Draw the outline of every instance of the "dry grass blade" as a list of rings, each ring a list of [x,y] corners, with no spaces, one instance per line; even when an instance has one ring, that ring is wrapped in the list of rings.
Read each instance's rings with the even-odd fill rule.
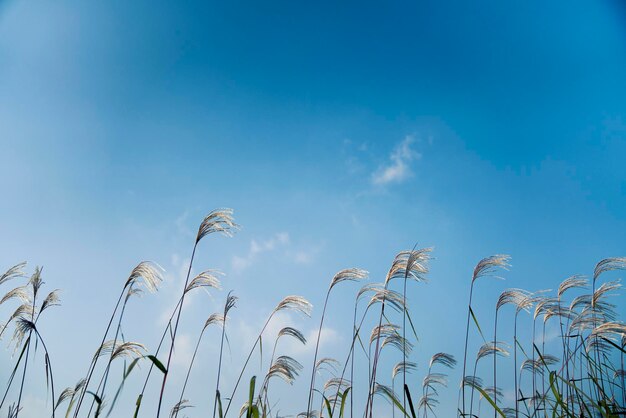
[[[507,255],[494,255],[485,258],[480,261],[476,266],[474,270],[472,278],[472,282],[473,282],[482,277],[486,276],[490,276],[499,277],[497,276],[493,276],[498,267],[507,270],[510,266],[509,262],[511,257]]]
[[[4,273],[0,276],[0,285],[9,280],[17,278],[24,277],[25,273],[21,270],[26,266],[26,262],[22,262],[10,268]]]
[[[330,290],[336,285],[344,281],[357,281],[365,279],[368,277],[368,272],[364,270],[356,268],[352,268],[348,269],[345,269],[338,272],[333,278],[330,285]]]
[[[288,296],[281,300],[276,307],[273,312],[274,313],[284,310],[291,310],[302,313],[306,316],[310,317],[312,310],[312,304],[305,299],[305,297],[292,295],[293,296]]]
[[[218,232],[228,236],[232,236],[234,232],[240,228],[239,225],[234,222],[232,209],[224,208],[214,210],[207,215],[203,220],[199,228],[196,240],[196,244],[204,237],[209,234]]]
[[[202,287],[203,288],[209,287],[214,289],[221,290],[221,285],[220,281],[217,276],[224,274],[216,270],[208,270],[199,274],[193,279],[189,283],[185,291],[188,292],[194,289]]]
[[[134,286],[139,286],[139,279],[143,279],[143,283],[146,289],[150,292],[156,292],[160,283],[163,281],[162,274],[163,269],[157,264],[149,261],[143,261],[134,268],[126,282],[125,287]]]

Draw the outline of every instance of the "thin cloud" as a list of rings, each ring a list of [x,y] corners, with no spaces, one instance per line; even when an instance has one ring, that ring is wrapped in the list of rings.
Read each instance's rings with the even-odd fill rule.
[[[249,252],[244,256],[233,256],[232,263],[233,270],[240,272],[244,270],[254,262],[260,254],[272,251],[276,249],[280,246],[284,246],[290,243],[289,233],[281,232],[266,240],[261,241],[253,240],[251,242]]]
[[[415,161],[421,158],[421,154],[413,149],[412,146],[415,141],[414,136],[406,136],[404,140],[397,144],[390,156],[388,163],[380,167],[372,176],[372,183],[377,186],[384,186],[393,183],[399,183],[407,179],[412,175],[411,164]]]

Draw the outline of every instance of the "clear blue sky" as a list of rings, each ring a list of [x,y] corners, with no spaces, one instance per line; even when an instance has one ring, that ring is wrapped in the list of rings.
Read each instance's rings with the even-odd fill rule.
[[[485,283],[477,297],[480,312],[487,322],[496,297],[505,287],[552,288],[572,273],[589,274],[599,259],[626,254],[626,10],[620,1],[444,2],[262,2],[34,1],[0,0],[0,270],[23,260],[43,267],[49,288],[63,288],[63,307],[49,313],[49,339],[60,364],[76,357],[79,364],[59,370],[60,386],[70,385],[82,375],[116,295],[131,269],[141,260],[152,259],[166,268],[168,279],[159,295],[134,302],[126,336],[154,346],[191,250],[194,231],[205,213],[216,207],[232,207],[243,229],[232,240],[214,236],[202,243],[197,268],[219,268],[225,272],[224,289],[235,289],[242,301],[233,316],[233,339],[244,347],[263,317],[284,294],[307,296],[317,308],[313,321],[296,321],[306,333],[313,332],[326,286],[337,269],[355,266],[369,270],[374,281],[381,281],[396,252],[418,245],[435,247],[429,284],[416,286],[411,297],[421,341],[416,351],[420,382],[429,356],[439,350],[461,355],[467,289],[472,268],[480,258],[497,252],[513,255],[506,283]],[[340,319],[349,312],[355,286],[346,286],[334,296],[326,353],[341,357],[351,325]],[[221,304],[226,292],[194,297],[184,325],[191,345],[199,323]],[[452,388],[440,415],[454,412],[456,396]],[[242,348],[233,347],[232,372],[240,366]],[[70,358],[66,331],[78,336]],[[202,398],[191,392],[191,402],[202,408]],[[290,399],[306,398],[302,385]],[[300,411],[286,400],[285,413]],[[212,373],[207,359],[198,366]],[[299,355],[306,367],[309,351]],[[0,363],[5,369],[9,351]]]

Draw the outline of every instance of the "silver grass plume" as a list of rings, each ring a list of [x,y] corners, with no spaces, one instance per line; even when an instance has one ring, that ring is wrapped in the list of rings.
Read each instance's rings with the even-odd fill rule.
[[[324,385],[324,391],[328,391],[329,389],[333,389],[333,392],[339,392],[346,389],[351,386],[351,382],[349,380],[335,377],[328,379],[327,381]]]
[[[272,315],[277,312],[284,310],[291,310],[302,313],[306,316],[310,317],[312,310],[312,304],[304,298],[305,297],[292,295],[293,296],[288,296],[281,300],[273,311]]]
[[[384,288],[376,289],[374,294],[371,298],[367,306],[368,309],[374,305],[378,303],[383,303],[387,304],[397,312],[403,312],[405,309],[404,299],[402,294],[396,291]]]
[[[200,226],[196,239],[196,244],[204,237],[209,234],[217,232],[227,236],[232,236],[234,232],[240,228],[240,226],[234,222],[233,213],[233,209],[224,208],[211,211],[203,220]]]
[[[403,374],[412,372],[416,370],[417,370],[417,364],[414,362],[406,361],[400,361],[402,362],[399,362],[393,367],[392,372],[392,379],[396,379],[394,378],[399,374]]]
[[[13,289],[6,293],[0,301],[0,305],[10,300],[15,298],[19,299],[22,303],[32,303],[32,298],[30,294],[28,286],[24,285],[25,286],[20,286]]]
[[[605,272],[613,270],[626,270],[626,257],[617,257],[613,258],[609,258],[602,260],[598,262],[594,270],[593,282],[595,282],[599,276]]]
[[[211,325],[215,325],[214,324],[218,325],[223,326],[225,321],[225,318],[223,314],[214,313],[209,316],[205,322],[203,329],[204,330]]]
[[[207,270],[202,272],[192,279],[187,286],[185,293],[197,288],[205,288],[209,287],[217,290],[221,290],[221,285],[220,281],[217,276],[223,274],[222,272],[215,270]]]
[[[428,366],[431,368],[436,364],[440,364],[448,368],[452,368],[456,366],[457,362],[453,355],[441,352],[432,356]]]
[[[46,297],[42,303],[40,308],[40,312],[42,312],[46,309],[53,306],[58,306],[60,305],[60,301],[59,294],[60,290],[56,289],[49,293]]]
[[[291,327],[287,326],[289,327],[285,327],[280,330],[277,336],[277,340],[282,337],[285,336],[289,336],[294,338],[300,342],[304,345],[306,345],[306,338],[298,329]]]
[[[578,288],[582,289],[587,288],[588,284],[588,280],[581,275],[575,275],[569,277],[562,282],[559,286],[557,293],[559,300],[565,292],[571,289]]]
[[[315,365],[315,371],[318,372],[323,371],[321,370],[326,370],[332,373],[336,372],[340,366],[340,363],[336,359],[328,357],[326,357],[318,360]]]
[[[494,354],[502,356],[508,356],[509,354],[508,350],[505,347],[505,343],[501,342],[495,342],[491,341],[482,345],[479,350],[476,357],[476,361],[478,361],[486,356],[490,356]]]
[[[447,379],[447,375],[442,373],[428,373],[424,378],[421,386],[425,389],[427,388],[433,391],[434,394],[438,394],[436,385],[447,387],[448,380]]]
[[[141,278],[146,289],[150,292],[156,292],[160,283],[163,281],[162,274],[163,269],[157,264],[149,261],[141,261],[132,271],[126,282],[125,287],[134,286],[138,286]]]
[[[368,278],[368,272],[364,270],[356,268],[346,269],[342,270],[335,274],[330,284],[329,291],[336,285],[344,281],[357,281]]]
[[[480,261],[476,266],[474,270],[472,278],[472,282],[473,282],[482,277],[488,276],[492,276],[497,278],[501,278],[494,275],[497,268],[501,268],[507,270],[510,266],[509,262],[511,257],[507,255],[494,255],[485,258]]]
[[[188,400],[184,399],[176,403],[171,410],[170,414],[170,418],[177,416],[180,411],[187,408],[193,407],[193,405],[188,404]]]
[[[4,273],[0,276],[0,285],[9,280],[11,280],[17,278],[24,277],[25,274],[22,269],[26,266],[26,262],[22,262],[10,268]]]
[[[400,328],[398,325],[385,323],[379,326],[375,326],[372,331],[370,337],[370,344],[378,339],[385,338],[392,335],[399,335],[398,331]]]
[[[481,378],[476,376],[465,376],[462,382],[463,386],[469,386],[473,388],[481,388],[481,390],[483,386],[483,382]]]
[[[266,376],[266,381],[273,377],[279,377],[287,383],[291,385],[299,374],[303,367],[298,361],[289,356],[279,356],[274,363],[270,368]]]
[[[409,278],[421,282],[426,280],[426,275],[428,271],[427,263],[430,258],[430,253],[433,248],[426,248],[422,249],[409,251],[403,251],[397,254],[387,275],[385,281],[386,285],[390,280],[398,278]]]

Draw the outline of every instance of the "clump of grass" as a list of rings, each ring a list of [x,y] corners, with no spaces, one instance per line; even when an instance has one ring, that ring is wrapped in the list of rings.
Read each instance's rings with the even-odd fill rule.
[[[606,272],[626,270],[626,257],[602,259],[594,268],[591,283],[578,274],[562,281],[556,291],[531,291],[515,288],[504,290],[496,301],[493,313],[493,338],[489,342],[473,307],[474,284],[480,279],[510,267],[508,256],[497,255],[482,259],[474,269],[469,284],[469,297],[458,405],[458,417],[475,417],[492,415],[496,418],[583,417],[617,417],[626,414],[626,372],[624,368],[626,352],[626,325],[618,319],[613,297],[622,287],[618,281],[604,280]],[[321,333],[327,316],[331,292],[339,283],[366,280],[368,273],[359,269],[343,269],[333,277],[326,292],[318,326],[306,408],[298,417],[374,417],[374,399],[387,399],[391,414],[413,418],[435,415],[450,373],[457,363],[453,355],[441,351],[432,356],[421,381],[411,378],[421,370],[413,349],[418,343],[416,325],[409,312],[409,281],[426,282],[431,249],[413,249],[397,253],[382,283],[367,283],[356,292],[350,342],[346,359],[318,358]],[[145,344],[124,339],[123,327],[127,304],[144,291],[156,292],[162,279],[160,266],[144,261],[132,270],[106,323],[105,331],[84,377],[65,389],[56,397],[52,360],[39,326],[40,314],[59,303],[58,289],[42,295],[42,270],[37,267],[29,278],[24,272],[25,263],[16,264],[0,276],[0,286],[21,281],[0,299],[0,305],[16,305],[0,329],[0,337],[13,330],[11,341],[16,356],[0,401],[0,409],[10,418],[18,418],[24,407],[24,396],[38,345],[42,346],[46,392],[51,396],[50,416],[54,418],[63,404],[67,404],[63,417],[91,417],[110,416],[129,377],[139,363],[149,361],[149,367],[134,409],[134,418],[139,417],[152,373],[155,368],[162,374],[160,392],[153,394],[157,418],[164,403],[168,377],[175,365],[171,361],[186,295],[198,288],[221,290],[220,273],[210,269],[191,276],[196,249],[202,239],[213,233],[231,235],[238,228],[229,209],[217,209],[203,219],[196,236],[185,282],[156,349],[152,352]],[[288,296],[282,299],[269,314],[254,341],[227,399],[221,397],[224,344],[227,340],[227,320],[238,299],[231,292],[227,296],[222,310],[209,316],[199,330],[193,354],[184,370],[184,383],[177,390],[177,402],[169,407],[171,418],[191,413],[206,399],[189,400],[186,395],[196,357],[203,354],[202,341],[208,327],[217,326],[220,330],[220,346],[215,368],[216,377],[212,417],[226,418],[244,374],[271,321],[278,312],[289,310],[310,316],[313,306],[302,296]],[[278,417],[278,399],[271,399],[270,383],[277,379],[291,385],[304,369],[296,357],[278,350],[280,340],[288,338],[307,345],[303,332],[287,325],[278,332],[268,364],[262,363],[262,380],[250,379],[247,397],[238,414],[247,418]],[[112,365],[123,362],[124,368],[116,390],[111,391]],[[524,314],[528,314],[530,335],[521,339],[518,327]],[[512,343],[505,343],[499,334],[503,324],[512,329]],[[365,375],[363,384],[356,384],[355,368]],[[324,385],[315,385],[318,374],[329,375]],[[507,397],[503,384],[513,386],[513,398]],[[558,330],[558,335],[548,338],[550,324]],[[512,350],[512,367],[501,367],[506,361]],[[475,356],[471,374],[467,374],[471,354]],[[509,319],[504,308],[509,305],[515,309]],[[315,394],[319,394],[319,409],[313,410]],[[387,363],[392,364],[388,373],[380,372]],[[86,398],[91,401],[90,407],[81,408]],[[483,341],[474,345],[475,333]]]

